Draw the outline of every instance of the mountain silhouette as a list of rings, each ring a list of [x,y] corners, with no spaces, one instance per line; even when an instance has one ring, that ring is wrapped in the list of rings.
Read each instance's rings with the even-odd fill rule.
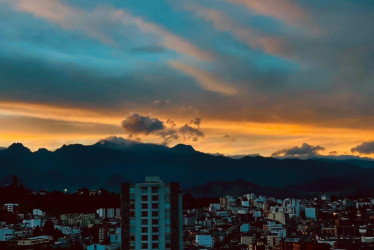
[[[252,184],[236,184],[237,194],[242,189],[250,189],[262,191],[271,190],[275,192],[281,192],[292,186],[309,185],[309,189],[314,185],[322,185],[318,181],[344,179],[348,176],[357,183],[361,183],[360,186],[350,183],[350,187],[363,190],[371,185],[370,181],[361,182],[374,177],[374,169],[366,166],[372,163],[364,164],[360,161],[360,165],[355,161],[315,159],[304,160],[296,159],[277,159],[269,157],[251,156],[235,159],[220,155],[213,155],[196,151],[192,146],[180,144],[170,148],[164,145],[148,144],[116,137],[104,139],[93,145],[83,145],[77,144],[65,145],[54,151],[43,149],[33,152],[19,143],[12,144],[9,148],[0,151],[0,180],[10,176],[17,176],[26,187],[33,189],[74,189],[83,187],[92,188],[98,188],[105,187],[114,191],[119,191],[121,182],[125,180],[131,182],[143,181],[145,175],[159,175],[166,182],[178,182],[187,189],[211,182],[229,182],[243,180]],[[325,190],[319,190],[326,192],[330,189],[337,193],[336,187],[332,185]],[[232,187],[226,186],[222,183],[224,192]],[[343,184],[339,185],[342,190],[347,191]],[[210,197],[215,192],[207,192]]]

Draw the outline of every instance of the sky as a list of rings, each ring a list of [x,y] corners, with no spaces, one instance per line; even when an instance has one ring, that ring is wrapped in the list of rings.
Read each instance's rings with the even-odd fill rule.
[[[335,155],[351,154],[370,157],[374,157],[374,28],[374,2],[367,0],[298,0],[173,0],[146,1],[104,0],[0,0],[0,146],[8,146],[14,142],[20,142],[33,150],[40,148],[56,149],[65,144],[79,143],[91,144],[103,138],[117,136],[129,139],[172,146],[181,143],[189,144],[199,151],[232,155],[259,154],[266,156]]]

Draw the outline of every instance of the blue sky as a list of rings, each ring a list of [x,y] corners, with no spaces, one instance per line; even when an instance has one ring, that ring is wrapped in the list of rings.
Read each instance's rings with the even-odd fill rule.
[[[15,140],[24,141],[34,148],[41,146],[55,148],[64,143],[89,143],[109,135],[129,136],[130,132],[120,128],[121,121],[135,114],[158,119],[166,124],[172,119],[178,128],[186,125],[203,132],[205,136],[179,136],[167,143],[189,143],[204,151],[228,153],[259,153],[268,155],[279,150],[307,143],[326,148],[325,154],[336,150],[339,154],[351,153],[350,149],[362,143],[374,140],[373,129],[374,31],[371,26],[374,20],[374,5],[371,1],[273,0],[264,1],[248,0],[112,1],[61,0],[0,0],[0,116],[1,124],[0,144],[5,145]],[[164,140],[157,134],[139,133],[137,137],[141,140],[160,143]],[[200,128],[190,121],[197,117],[202,118]],[[85,126],[87,132],[82,135]]]

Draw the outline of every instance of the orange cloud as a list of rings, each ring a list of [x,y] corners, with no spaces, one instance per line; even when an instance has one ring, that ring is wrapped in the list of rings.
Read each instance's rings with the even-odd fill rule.
[[[208,90],[213,92],[217,92],[226,95],[235,95],[238,93],[237,89],[236,89],[228,83],[223,81],[217,76],[215,75],[195,67],[191,66],[178,62],[174,61],[170,61],[169,64],[174,68],[186,73],[194,78],[195,78],[198,83],[203,89]]]
[[[196,142],[190,141],[186,142],[178,140],[169,145],[172,146],[177,143],[190,143],[198,150],[211,153],[238,154],[253,154],[257,153],[267,156],[280,149],[287,148],[306,142],[312,145],[320,145],[326,148],[326,152],[335,151],[339,154],[349,153],[349,149],[359,144],[363,141],[367,141],[374,137],[374,131],[358,129],[325,127],[302,124],[270,123],[235,121],[208,119],[204,118],[204,122],[200,130],[205,134],[204,139]],[[124,118],[116,114],[100,111],[96,112],[90,110],[48,106],[40,104],[20,103],[8,103],[0,102],[0,146],[7,146],[14,142],[21,142],[35,150],[42,146],[53,150],[64,144],[76,143],[91,144],[105,137],[112,135],[118,130],[118,136],[127,136],[122,134],[118,123]],[[139,136],[143,142],[160,143],[159,137],[154,135]],[[25,123],[16,117],[34,117],[42,120]],[[186,123],[186,117],[179,117],[175,121],[178,127]],[[235,142],[228,141],[222,137],[227,134],[236,138]],[[101,126],[100,124],[113,125],[113,129]],[[165,121],[166,115],[157,117]],[[69,121],[73,124],[64,124]]]
[[[36,118],[57,120],[71,122],[82,122],[107,124],[110,125],[115,124],[119,124],[120,117],[115,117],[91,110],[67,107],[52,106],[44,104],[33,103],[13,102],[0,102],[0,110],[2,115],[19,116],[31,117]]]

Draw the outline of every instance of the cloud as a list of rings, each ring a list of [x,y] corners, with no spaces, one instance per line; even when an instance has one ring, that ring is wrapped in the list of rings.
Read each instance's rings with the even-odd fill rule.
[[[35,0],[31,1],[27,0],[16,0],[12,3],[18,11],[25,12],[34,15],[35,17],[42,18],[59,25],[63,28],[69,30],[74,30],[82,32],[88,36],[99,40],[104,43],[113,44],[114,42],[105,29],[104,26],[114,22],[114,13],[108,9],[97,9],[92,12],[86,12],[83,10],[75,9],[63,4],[59,1],[55,0]]]
[[[355,147],[351,149],[352,154],[353,153],[366,154],[373,154],[374,152],[374,141],[370,141],[366,142],[361,143],[363,144],[358,145]]]
[[[204,137],[204,133],[199,130],[200,129],[194,128],[192,127],[187,124],[185,124],[185,125],[179,128],[179,132],[183,135],[185,139],[190,139],[190,138],[194,141],[199,141],[197,140],[201,137]]]
[[[303,143],[301,147],[296,146],[288,149],[278,150],[280,151],[275,152],[270,156],[275,157],[280,156],[287,157],[308,157],[318,155],[318,152],[321,151],[325,150],[325,148],[320,146],[313,146],[306,143]]]
[[[124,138],[116,136],[110,136],[99,140],[97,143],[97,144],[101,144],[104,145],[108,143],[112,144],[119,147],[125,148],[134,144],[137,143],[136,141],[124,139]]]
[[[99,7],[91,11],[86,11],[82,9],[73,8],[56,0],[14,0],[11,4],[19,11],[30,13],[36,17],[45,19],[58,25],[65,29],[70,30],[79,31],[90,37],[97,39],[104,43],[112,44],[116,44],[110,32],[113,28],[113,24],[121,24],[126,26],[131,25],[135,25],[138,29],[144,33],[157,36],[160,40],[160,44],[155,45],[151,48],[156,48],[160,46],[173,51],[202,60],[213,60],[215,56],[210,53],[200,49],[183,38],[171,32],[156,24],[146,21],[139,17],[132,15],[129,11],[122,9],[115,9],[109,6]]]
[[[198,139],[204,137],[204,133],[201,131],[200,130],[201,121],[202,119],[198,117],[195,118],[195,119],[190,122],[190,124],[193,124],[197,126],[197,128],[194,128],[187,124],[179,128],[179,131],[185,139],[191,139],[194,141],[198,141]]]
[[[281,0],[283,1],[275,0],[268,0],[264,1],[252,0],[224,0],[227,2],[240,5],[246,6],[250,10],[257,14],[280,20],[289,25],[297,27],[303,26],[306,27],[313,27],[314,26],[309,15],[306,10],[305,10],[295,2],[290,0]]]
[[[151,103],[153,103],[153,105],[160,105],[161,103],[161,101],[159,100],[155,100]]]
[[[189,123],[194,124],[198,127],[199,130],[200,126],[201,123],[202,119],[203,118],[198,117],[195,118]]]
[[[175,127],[176,125],[175,121],[173,121],[173,120],[169,118],[170,119],[167,119],[166,123],[169,124],[170,124],[171,128]]]
[[[236,140],[237,139],[229,135],[224,135],[223,138],[232,142],[235,142]]]
[[[185,73],[189,75],[194,78],[201,87],[206,90],[223,94],[224,95],[235,95],[238,93],[237,89],[230,84],[221,80],[220,77],[195,67],[191,66],[175,61],[169,61],[169,63],[172,67]]]
[[[164,122],[156,118],[153,118],[149,116],[145,116],[133,113],[128,116],[122,121],[121,126],[128,134],[130,138],[136,135],[155,135],[160,137],[163,141],[162,143],[166,145],[175,140],[179,140],[179,133],[185,139],[192,139],[192,141],[198,141],[198,139],[204,137],[204,133],[200,130],[201,118],[195,118],[191,123],[195,124],[198,128],[194,128],[186,124],[178,129],[175,129],[176,125],[174,121],[170,119],[167,120],[166,123],[171,125],[170,129],[166,127]]]
[[[149,116],[144,116],[134,113],[126,117],[126,119],[122,121],[121,126],[129,135],[130,138],[136,135],[149,135],[151,134],[159,136],[163,139],[163,144],[168,144],[174,140],[177,140],[179,137],[176,130],[172,128],[166,128],[163,121],[156,118],[152,118]]]
[[[204,7],[200,5],[190,2],[184,4],[185,9],[189,10],[201,18],[209,22],[211,22],[218,31],[222,31],[230,33],[238,40],[243,42],[251,48],[260,49],[270,54],[286,57],[283,51],[283,45],[284,41],[279,37],[272,36],[253,28],[248,25],[245,27],[231,19],[231,18],[222,11],[212,9]]]
[[[126,117],[126,119],[121,122],[121,127],[131,136],[139,134],[143,134],[147,135],[152,134],[158,134],[165,129],[164,123],[156,118],[152,118],[148,116],[144,116],[134,113]]]
[[[177,131],[171,128],[167,128],[159,132],[159,134],[162,138],[163,140],[163,144],[168,144],[173,141],[179,139],[179,134],[178,136]]]

